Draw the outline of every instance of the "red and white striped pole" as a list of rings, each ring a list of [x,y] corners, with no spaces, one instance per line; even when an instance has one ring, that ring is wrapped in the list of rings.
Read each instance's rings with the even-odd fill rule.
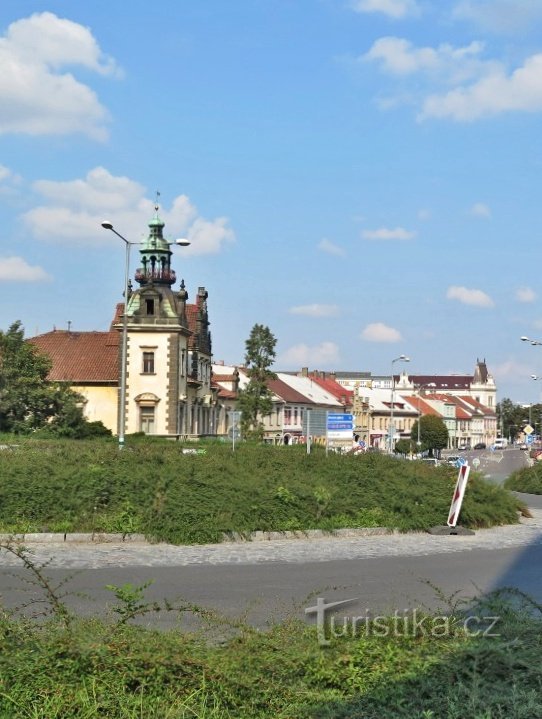
[[[470,466],[467,464],[463,464],[459,469],[458,477],[447,521],[447,525],[452,528],[456,527],[461,507],[467,484],[470,471]]]

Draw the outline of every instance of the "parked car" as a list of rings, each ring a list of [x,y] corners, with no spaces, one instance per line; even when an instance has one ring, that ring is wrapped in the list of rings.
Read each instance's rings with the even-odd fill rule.
[[[460,458],[458,455],[451,455],[447,457],[446,462],[448,464],[454,466],[456,465]]]
[[[481,450],[486,449],[486,443],[481,442],[476,444],[475,444],[473,448],[475,450]]]
[[[458,446],[458,448],[459,451],[466,451],[471,449],[470,445],[465,443],[462,444]]]

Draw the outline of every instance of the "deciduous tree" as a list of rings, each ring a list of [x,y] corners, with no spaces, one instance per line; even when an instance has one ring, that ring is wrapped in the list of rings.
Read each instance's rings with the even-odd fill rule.
[[[276,374],[270,369],[274,362],[276,354],[275,349],[277,340],[267,326],[255,324],[252,329],[249,337],[246,341],[245,365],[249,381],[246,387],[239,392],[239,408],[242,412],[241,419],[241,427],[243,435],[248,438],[261,439],[263,435],[263,426],[262,419],[270,414],[272,410],[272,394],[267,385],[268,381],[276,378]]]

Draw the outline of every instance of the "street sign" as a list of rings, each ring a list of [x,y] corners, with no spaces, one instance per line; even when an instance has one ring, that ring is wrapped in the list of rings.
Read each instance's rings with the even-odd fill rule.
[[[352,414],[327,412],[327,438],[335,440],[351,440],[353,436],[354,424],[354,415]]]
[[[534,432],[534,428],[528,424],[524,427],[523,431],[526,435],[530,435]]]
[[[526,438],[526,444],[532,444],[534,441],[534,437],[532,434],[528,434]]]
[[[326,431],[326,447],[329,440],[347,442],[352,442],[354,426],[354,414],[327,412]]]

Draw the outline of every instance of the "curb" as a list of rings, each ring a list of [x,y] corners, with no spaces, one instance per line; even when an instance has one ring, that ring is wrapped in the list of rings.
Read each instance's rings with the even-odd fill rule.
[[[312,529],[314,530],[255,531],[245,535],[240,533],[232,533],[224,534],[221,544],[230,544],[265,542],[275,540],[290,540],[303,539],[307,540],[368,537],[388,535],[427,534],[423,531],[401,532],[397,529],[392,529],[384,527],[372,528],[347,528],[332,530]],[[151,542],[142,534],[102,533],[26,533],[24,534],[0,534],[0,542],[14,541],[18,543],[93,544],[169,544],[165,542]]]

